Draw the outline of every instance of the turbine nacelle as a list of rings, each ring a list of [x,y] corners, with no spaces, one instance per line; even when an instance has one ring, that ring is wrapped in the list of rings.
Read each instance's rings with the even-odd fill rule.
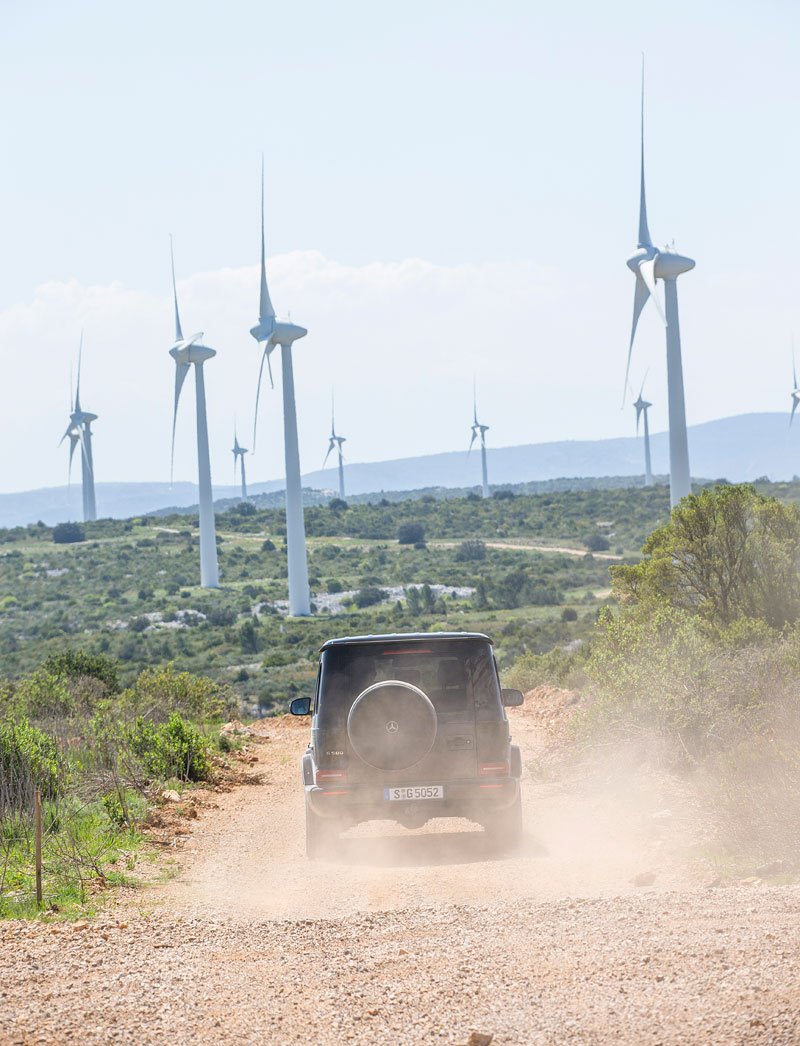
[[[77,427],[90,424],[99,419],[97,414],[80,410],[73,413],[70,417],[72,426]]]
[[[689,271],[695,267],[695,260],[671,250],[667,250],[658,253],[655,266],[655,276],[659,279],[675,279],[681,274]]]
[[[287,321],[279,321],[273,318],[259,320],[257,325],[251,328],[250,332],[257,342],[261,343],[266,342],[265,350],[270,353],[277,345],[289,345],[303,337],[308,333],[306,329]]]
[[[178,342],[168,351],[178,366],[187,366],[193,363],[202,364],[216,355],[216,350],[198,343],[201,333],[190,339]]]

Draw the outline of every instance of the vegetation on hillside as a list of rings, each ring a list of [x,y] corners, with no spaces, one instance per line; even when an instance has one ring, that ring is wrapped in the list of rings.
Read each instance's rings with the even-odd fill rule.
[[[34,825],[35,794],[40,793],[43,811],[43,903],[52,911],[67,911],[86,904],[108,884],[124,882],[135,865],[141,842],[141,825],[157,796],[166,787],[182,787],[212,777],[212,754],[219,741],[219,722],[235,708],[233,695],[213,681],[173,670],[172,666],[142,672],[131,687],[120,688],[119,665],[110,659],[76,650],[48,659],[26,678],[0,686],[0,917],[28,914],[35,910]]]
[[[711,793],[724,838],[731,846],[756,852],[765,860],[783,859],[793,867],[800,862],[800,515],[796,507],[759,494],[752,486],[721,485],[684,500],[673,513],[671,521],[648,538],[641,563],[617,565],[610,570],[617,607],[603,609],[589,644],[574,654],[554,653],[521,659],[510,675],[517,682],[580,683],[587,696],[579,726],[584,739],[608,748],[622,747],[634,756],[694,777],[699,787]]]
[[[284,512],[241,504],[217,516],[222,587],[217,591],[199,590],[196,520],[182,516],[85,523],[85,542],[54,545],[52,529],[40,525],[0,532],[0,652],[3,674],[15,679],[32,672],[42,656],[73,647],[119,659],[122,682],[130,683],[143,669],[169,663],[232,685],[247,709],[269,711],[312,685],[317,649],[331,634],[435,628],[491,631],[504,668],[525,652],[539,652],[586,637],[609,588],[608,559],[589,555],[589,543],[600,536],[616,556],[631,553],[668,511],[664,489],[584,491],[501,498],[420,499],[389,505],[332,503],[307,509],[310,578],[316,615],[308,621],[287,620]],[[538,550],[532,546],[575,549],[573,554]],[[397,540],[410,534],[408,545]]]

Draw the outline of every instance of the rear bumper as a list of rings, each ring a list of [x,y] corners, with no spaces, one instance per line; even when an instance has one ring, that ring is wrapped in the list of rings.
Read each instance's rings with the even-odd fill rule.
[[[317,786],[305,785],[306,800],[316,815],[352,825],[371,820],[403,820],[409,817],[427,819],[438,817],[462,817],[482,823],[491,818],[493,813],[508,808],[516,801],[520,786],[517,778],[503,777],[446,782],[443,786],[444,797],[440,799],[420,800],[389,800],[384,797],[384,786],[379,782],[370,784]],[[414,782],[421,785],[428,782]]]

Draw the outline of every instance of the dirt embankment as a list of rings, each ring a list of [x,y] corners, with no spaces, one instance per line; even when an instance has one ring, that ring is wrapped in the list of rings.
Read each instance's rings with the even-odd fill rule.
[[[286,718],[258,724],[251,771],[259,782],[217,794],[173,841],[178,875],[162,885],[120,893],[96,921],[76,926],[0,924],[0,1043],[382,1043],[467,1042],[472,1032],[494,1037],[494,1043],[799,1043],[800,1033],[800,888],[716,880],[715,869],[696,856],[703,827],[696,810],[666,781],[619,772],[612,766],[550,780],[537,775],[537,756],[557,735],[569,698],[534,694],[512,724],[528,770],[524,784],[525,842],[519,855],[501,860],[487,850],[481,832],[467,822],[434,822],[416,832],[371,824],[347,833],[332,861],[308,863],[303,854],[303,809],[297,762],[307,741],[307,723]]]

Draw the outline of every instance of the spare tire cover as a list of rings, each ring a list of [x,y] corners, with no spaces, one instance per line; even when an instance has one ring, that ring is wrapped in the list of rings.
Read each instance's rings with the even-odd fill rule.
[[[434,746],[437,728],[437,715],[432,703],[422,690],[407,682],[396,680],[385,680],[370,686],[357,697],[350,710],[347,723],[347,732],[352,749],[366,763],[377,770],[390,771],[403,770],[419,762]]]

